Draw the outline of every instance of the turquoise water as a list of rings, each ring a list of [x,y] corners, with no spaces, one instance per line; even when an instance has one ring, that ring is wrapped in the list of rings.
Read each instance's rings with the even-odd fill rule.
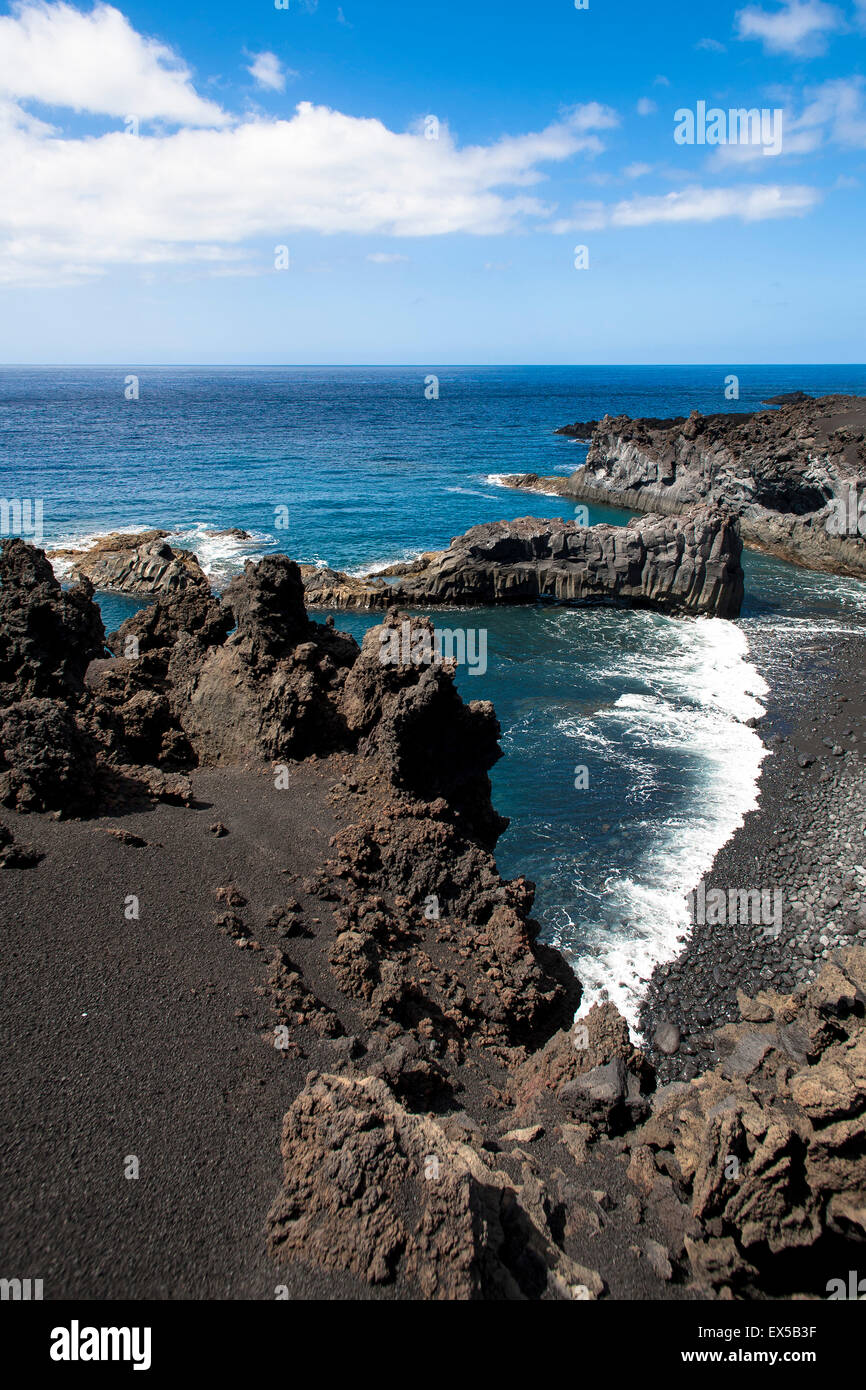
[[[849,367],[690,368],[126,369],[0,369],[0,495],[43,500],[45,544],[81,542],[106,531],[161,526],[196,552],[218,587],[250,557],[282,549],[296,559],[357,571],[441,546],[475,523],[524,515],[561,516],[563,499],[510,492],[492,480],[506,472],[568,473],[584,461],[586,447],[551,433],[557,425],[610,413],[653,415],[754,408],[768,395],[794,389],[866,393],[866,369]],[[748,555],[746,604],[740,622],[668,619],[654,614],[596,610],[494,610],[435,618],[440,626],[486,629],[489,655],[485,674],[458,673],[466,698],[491,698],[502,723],[504,757],[494,771],[494,801],[511,822],[497,853],[503,873],[526,872],[538,885],[536,909],[547,937],[567,949],[592,999],[606,989],[633,1017],[642,982],[656,962],[672,954],[685,921],[682,900],[753,802],[763,746],[745,721],[760,713],[768,686],[797,680],[795,657],[822,633],[863,622],[866,587]],[[102,606],[109,629],[136,604],[107,597]],[[338,624],[360,636],[372,618],[337,613]],[[732,371],[740,376],[740,401],[724,401],[724,379]],[[593,508],[589,520],[625,521],[629,514]],[[210,534],[230,526],[251,533],[243,543]],[[439,377],[439,399],[425,399],[425,382],[432,372]],[[138,377],[138,400],[124,398],[129,375]]]

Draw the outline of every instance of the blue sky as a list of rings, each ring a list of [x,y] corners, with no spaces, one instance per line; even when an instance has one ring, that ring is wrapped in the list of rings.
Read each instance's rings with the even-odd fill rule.
[[[866,0],[784,0],[708,5],[675,0],[593,0],[581,11],[569,0],[448,0],[410,5],[392,0],[288,0],[288,10],[266,3],[30,4],[0,4],[0,360],[9,363],[513,363],[862,362],[864,358],[864,184],[866,180]],[[781,153],[766,154],[760,143],[677,144],[674,114],[700,104],[724,114],[737,107],[781,112]]]

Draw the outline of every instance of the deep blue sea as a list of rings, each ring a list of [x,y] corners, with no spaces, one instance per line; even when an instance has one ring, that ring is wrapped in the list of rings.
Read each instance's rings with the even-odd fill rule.
[[[282,549],[296,559],[359,572],[441,546],[475,523],[525,515],[562,516],[563,499],[510,492],[495,477],[506,472],[568,473],[585,461],[586,447],[552,433],[558,425],[612,413],[661,416],[753,408],[782,391],[866,393],[866,368],[825,366],[570,368],[120,368],[0,368],[0,496],[43,500],[45,545],[80,543],[110,531],[162,527],[196,553],[218,587],[249,558]],[[524,872],[537,882],[536,912],[547,938],[565,948],[593,1000],[606,990],[633,1019],[643,983],[654,964],[675,954],[686,922],[684,899],[752,804],[763,748],[747,719],[760,713],[769,687],[795,679],[793,656],[821,635],[866,621],[866,585],[812,573],[749,553],[744,616],[736,623],[604,610],[494,610],[436,618],[437,624],[487,630],[487,671],[457,677],[466,698],[492,698],[502,725],[504,757],[493,772],[495,802],[511,822],[497,853],[504,874]],[[109,629],[138,604],[105,596],[102,609]],[[337,614],[338,625],[360,636],[373,617]],[[625,522],[629,513],[591,508],[590,520]],[[210,535],[231,526],[251,533],[246,543]],[[725,400],[725,377],[739,376],[739,400]],[[428,399],[430,374],[438,376],[438,398]]]

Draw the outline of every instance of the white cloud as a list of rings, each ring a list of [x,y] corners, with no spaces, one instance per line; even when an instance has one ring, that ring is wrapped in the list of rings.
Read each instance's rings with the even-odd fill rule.
[[[252,63],[248,66],[247,70],[259,86],[274,91],[284,91],[286,84],[286,76],[279,59],[274,53],[266,51],[254,56]]]
[[[623,170],[624,175],[628,178],[637,178],[642,177],[652,172],[652,165],[644,163],[637,162],[626,166]]]
[[[858,77],[834,79],[805,90],[803,107],[798,115],[785,109],[783,132],[782,157],[800,157],[811,154],[830,144],[846,148],[866,148],[866,78]],[[722,165],[741,164],[763,158],[761,146],[731,144],[717,147],[711,157],[712,163]]]
[[[864,90],[866,82],[862,76],[847,79],[833,79],[806,91],[807,103],[801,115],[793,124],[794,133],[813,141],[807,148],[814,148],[825,140],[847,147],[866,148],[866,108],[864,104]]]
[[[705,189],[698,186],[660,196],[639,198],[618,204],[612,211],[612,224],[618,226],[639,226],[662,222],[710,222],[731,217],[750,222],[801,214],[815,206],[819,199],[817,190],[801,186],[754,185],[740,189]]]
[[[636,109],[639,115],[643,117],[651,115],[656,112],[658,108],[656,103],[652,100],[646,97],[639,99]]]
[[[661,74],[655,77],[653,85],[659,86],[670,87],[671,84],[669,79],[665,76]],[[866,3],[866,0],[863,2]]]
[[[119,118],[133,115],[142,120],[160,120],[199,126],[225,125],[229,119],[214,102],[201,99],[192,86],[191,73],[178,56],[163,43],[140,36],[118,10],[100,3],[87,15],[67,4],[47,4],[38,2],[14,4],[11,16],[0,16],[0,94],[21,101],[31,101]]]
[[[550,227],[553,232],[576,232],[607,227],[639,227],[661,223],[711,222],[731,218],[752,222],[803,214],[815,206],[821,197],[816,189],[801,186],[752,185],[747,187],[728,189],[710,189],[694,186],[664,195],[635,197],[608,207],[598,203],[580,205],[570,218],[557,221]]]
[[[705,38],[696,43],[696,49],[714,52],[723,53],[727,51],[726,45],[713,38]]]
[[[738,38],[761,40],[767,53],[785,53],[800,57],[812,56],[824,52],[827,45],[827,36],[845,27],[844,17],[836,7],[819,0],[786,0],[780,9],[770,12],[752,5],[737,13]]]
[[[615,113],[595,103],[576,108],[539,132],[505,137],[489,145],[458,147],[444,122],[437,141],[425,140],[422,131],[396,133],[382,123],[302,102],[290,119],[231,117],[197,96],[187,71],[165,47],[137,35],[118,11],[102,6],[86,17],[66,5],[20,7],[3,25],[0,65],[0,283],[52,284],[91,277],[117,265],[144,267],[186,261],[222,271],[272,264],[273,252],[257,249],[255,261],[241,248],[253,238],[280,244],[297,231],[397,236],[504,233],[550,217],[551,209],[529,191],[545,179],[544,164],[603,150],[599,133],[618,124]],[[31,99],[107,115],[185,121],[181,130],[77,136],[59,132],[23,109]],[[74,61],[85,37],[100,54],[85,51]]]
[[[366,259],[372,263],[385,265],[409,262],[409,257],[405,255],[397,253],[388,253],[378,252],[369,254]]]

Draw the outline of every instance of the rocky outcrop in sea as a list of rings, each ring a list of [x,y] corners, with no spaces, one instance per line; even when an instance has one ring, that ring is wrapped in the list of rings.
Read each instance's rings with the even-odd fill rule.
[[[479,525],[453,540],[449,548],[405,567],[391,566],[394,582],[356,580],[329,570],[308,570],[305,575],[305,597],[311,606],[382,607],[396,603],[411,607],[487,605],[551,602],[569,605],[604,604],[651,607],[667,612],[737,617],[743,596],[740,535],[736,521],[718,507],[687,507],[679,518],[646,515],[624,527],[601,524],[590,527],[571,521],[530,518]]]
[[[139,596],[154,596],[177,593],[190,586],[207,587],[207,580],[194,554],[190,551],[172,547],[165,541],[169,532],[154,530],[134,535],[114,533],[100,539],[87,551],[60,549],[52,552],[51,559],[71,562],[71,577],[76,580],[87,579],[96,590]]]
[[[308,605],[319,608],[384,609],[399,604],[416,607],[511,604],[549,602],[573,605],[606,604],[653,607],[667,612],[736,617],[742,598],[741,544],[737,523],[720,508],[701,506],[686,508],[682,517],[646,516],[625,528],[602,525],[586,527],[574,522],[530,518],[479,525],[453,540],[447,551],[428,553],[411,563],[391,565],[384,574],[361,579],[329,568],[306,565],[299,567]],[[155,597],[196,591],[206,596],[209,585],[193,553],[170,548],[161,532],[135,537],[110,537],[74,562],[72,577],[89,581],[97,590]],[[74,558],[75,552],[55,552],[54,558]]]
[[[837,395],[814,399],[798,392],[779,398],[778,409],[659,419],[605,416],[594,428],[586,465],[566,479],[516,475],[506,480],[511,485],[639,511],[678,515],[694,503],[712,503],[737,516],[746,545],[813,569],[866,578],[866,499],[866,398]]]

